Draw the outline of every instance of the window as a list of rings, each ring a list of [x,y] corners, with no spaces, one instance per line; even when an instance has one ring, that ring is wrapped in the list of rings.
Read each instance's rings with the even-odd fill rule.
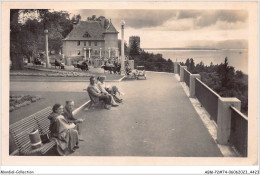
[[[78,40],[77,45],[80,46],[80,41],[79,42]]]
[[[91,46],[91,41],[89,41],[89,46]]]
[[[98,52],[99,51],[95,50],[95,55],[98,55]]]
[[[80,55],[80,50],[77,50],[77,55]]]
[[[85,38],[87,38],[91,37],[89,33],[88,32],[84,32],[86,33],[82,36]]]
[[[95,46],[97,46],[97,42],[95,42]]]
[[[84,46],[86,46],[86,41],[84,41]]]

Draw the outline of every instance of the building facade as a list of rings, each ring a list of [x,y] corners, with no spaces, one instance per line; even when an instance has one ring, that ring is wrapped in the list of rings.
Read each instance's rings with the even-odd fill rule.
[[[73,29],[63,41],[63,49],[62,47],[63,54],[66,59],[70,59],[82,57],[84,61],[85,60],[92,62],[97,59],[101,60],[105,60],[111,58],[118,58],[118,32],[113,25],[112,22],[102,17],[99,21],[80,21],[74,25]]]

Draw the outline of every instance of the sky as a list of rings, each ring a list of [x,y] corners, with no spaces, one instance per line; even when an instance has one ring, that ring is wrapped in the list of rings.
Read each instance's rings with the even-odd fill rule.
[[[121,28],[120,24],[121,20],[125,20],[124,40],[128,41],[130,36],[140,36],[141,42],[141,48],[162,48],[185,47],[214,48],[245,49],[247,49],[248,31],[248,15],[247,11],[241,10],[118,10],[80,9],[78,10],[67,10],[71,15],[80,14],[82,19],[80,20],[85,20],[93,15],[106,17],[107,19],[111,19],[113,24],[119,32],[118,38],[121,39]]]

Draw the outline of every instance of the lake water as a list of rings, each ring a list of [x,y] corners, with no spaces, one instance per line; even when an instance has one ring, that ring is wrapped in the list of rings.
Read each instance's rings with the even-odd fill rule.
[[[224,62],[225,57],[228,57],[228,61],[229,65],[234,67],[236,71],[237,70],[241,70],[246,74],[248,74],[248,53],[247,49],[241,49],[237,50],[233,49],[234,50],[145,50],[145,51],[156,54],[159,53],[163,55],[163,58],[168,59],[172,59],[170,60],[174,61],[183,62],[185,63],[187,58],[193,58],[195,63],[195,65],[201,62],[201,61],[206,65],[210,65],[211,61],[214,64],[220,64]]]

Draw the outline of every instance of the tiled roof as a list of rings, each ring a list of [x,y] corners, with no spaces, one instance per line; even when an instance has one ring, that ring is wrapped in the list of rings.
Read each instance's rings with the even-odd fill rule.
[[[79,21],[79,22],[68,35],[64,40],[104,40],[103,34],[105,31],[99,22],[93,21]],[[90,37],[83,37],[86,33],[87,31],[90,36]]]
[[[119,33],[115,28],[112,23],[110,23],[107,28],[105,32],[106,33]]]

